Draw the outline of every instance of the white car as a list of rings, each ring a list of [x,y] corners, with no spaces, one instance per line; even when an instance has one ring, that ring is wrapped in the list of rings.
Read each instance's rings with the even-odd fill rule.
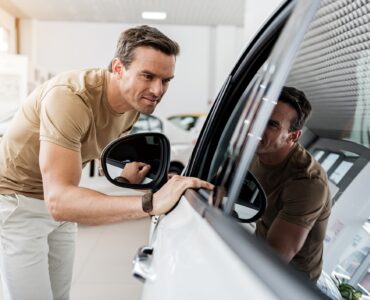
[[[370,84],[370,13],[368,1],[334,0],[291,1],[284,2],[247,47],[225,82],[208,116],[189,162],[183,174],[211,181],[216,187],[214,191],[188,190],[174,209],[164,216],[152,218],[152,229],[148,245],[139,249],[134,260],[133,275],[144,282],[142,300],[177,300],[272,299],[297,300],[328,299],[318,288],[284,262],[263,243],[254,237],[252,222],[262,213],[266,199],[263,191],[248,172],[248,168],[283,85],[294,86],[305,92],[314,108],[301,142],[325,168],[334,191],[332,198],[334,205],[331,218],[345,208],[347,226],[329,221],[325,249],[332,251],[324,257],[324,266],[330,275],[338,262],[348,275],[349,283],[366,295],[370,290],[370,253],[366,253],[366,257],[358,268],[350,268],[353,264],[331,254],[341,248],[361,246],[369,242],[367,221],[370,209],[368,187],[370,172]],[[138,157],[154,164],[152,181],[135,187],[157,190],[163,183],[169,164],[169,147],[163,135],[144,134],[138,136],[132,135],[130,142],[124,138],[112,143],[103,154],[102,165],[126,160],[125,154],[129,149]],[[341,238],[354,223],[363,231],[352,242]],[[139,142],[150,145],[153,150],[146,158],[144,153],[136,153],[132,145]],[[323,289],[333,299],[339,299],[338,290]],[[111,182],[122,187],[134,187],[116,182],[106,174]]]

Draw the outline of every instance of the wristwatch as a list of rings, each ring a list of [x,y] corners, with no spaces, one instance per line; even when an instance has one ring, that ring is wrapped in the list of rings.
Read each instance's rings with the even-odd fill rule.
[[[124,183],[128,184],[130,183],[128,179],[122,176],[117,176],[119,177],[114,178],[114,180],[120,183]]]
[[[151,211],[152,213],[153,207],[153,194],[152,192],[148,192],[142,196],[142,207],[143,211],[147,213],[151,216],[152,216]]]

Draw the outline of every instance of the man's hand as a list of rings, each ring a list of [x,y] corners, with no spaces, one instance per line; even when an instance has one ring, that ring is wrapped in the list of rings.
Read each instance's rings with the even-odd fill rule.
[[[151,166],[142,162],[130,162],[125,165],[120,175],[129,181],[129,183],[135,184],[139,184],[143,181],[145,177],[149,172],[151,168]]]
[[[203,188],[211,190],[215,187],[212,184],[194,177],[185,177],[177,175],[174,175],[164,186],[153,195],[153,209],[152,214],[156,215],[160,215],[165,213],[169,211],[180,199],[185,190],[189,188]]]

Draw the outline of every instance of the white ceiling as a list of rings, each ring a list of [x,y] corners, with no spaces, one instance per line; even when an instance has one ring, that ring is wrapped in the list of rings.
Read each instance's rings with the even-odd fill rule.
[[[228,25],[243,26],[245,0],[0,0],[0,5],[16,16],[22,18],[29,18],[41,20],[68,21],[107,22],[138,23],[192,25]],[[167,17],[166,21],[149,21],[141,19],[141,11],[166,11]]]

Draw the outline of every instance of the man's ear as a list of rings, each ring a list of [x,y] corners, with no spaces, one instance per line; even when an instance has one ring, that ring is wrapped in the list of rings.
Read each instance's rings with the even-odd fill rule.
[[[290,135],[289,139],[293,142],[297,142],[300,137],[302,133],[302,130],[296,130],[291,132],[290,131]]]
[[[121,79],[123,75],[124,67],[120,59],[118,58],[114,58],[112,61],[112,73],[118,78],[116,79]]]

